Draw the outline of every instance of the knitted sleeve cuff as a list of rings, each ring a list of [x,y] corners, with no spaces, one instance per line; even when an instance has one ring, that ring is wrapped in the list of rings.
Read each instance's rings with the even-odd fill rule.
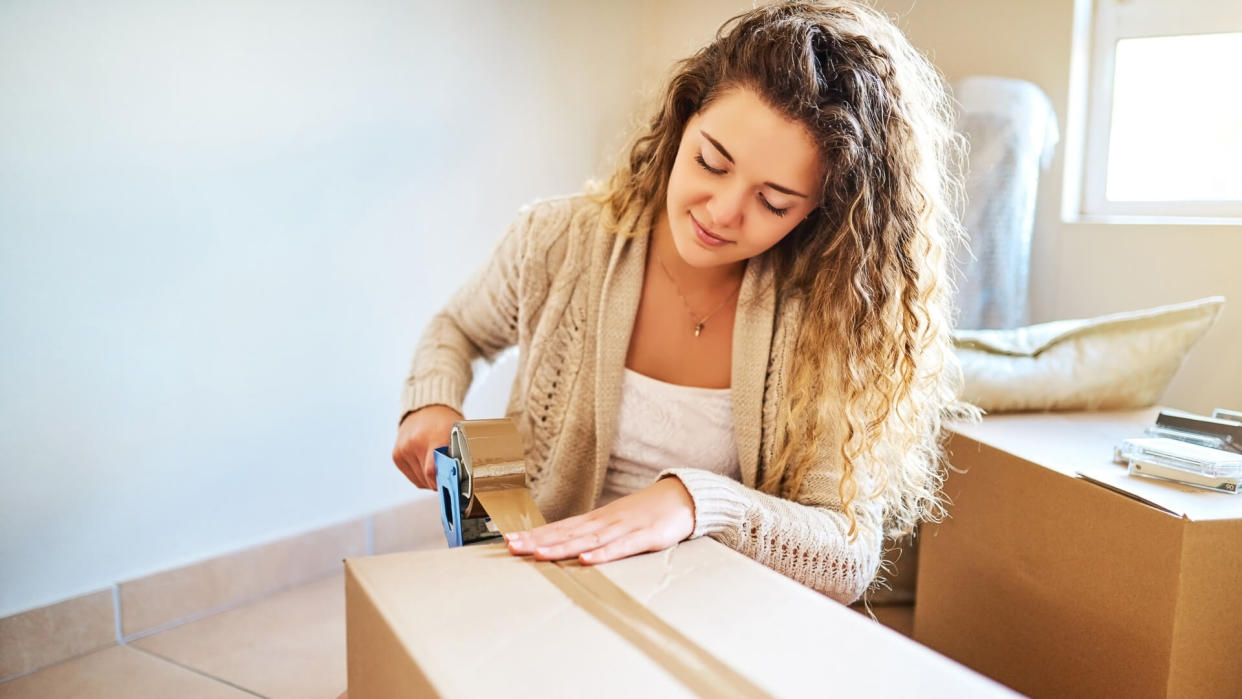
[[[408,413],[430,405],[444,405],[461,413],[468,384],[464,387],[461,382],[454,377],[440,374],[432,374],[407,382],[403,390],[401,400],[401,411],[398,417],[399,424]]]
[[[716,533],[729,531],[736,532],[740,530],[750,503],[745,486],[729,477],[699,469],[683,468],[663,470],[656,479],[675,477],[680,480],[691,496],[695,509],[695,526],[690,538],[695,538]]]

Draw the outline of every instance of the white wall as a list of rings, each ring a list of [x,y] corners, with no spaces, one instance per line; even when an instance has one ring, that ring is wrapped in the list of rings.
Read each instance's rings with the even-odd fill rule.
[[[0,617],[122,580],[366,513],[413,495],[389,459],[401,381],[423,324],[526,200],[576,190],[616,142],[633,97],[637,14],[623,4],[584,7],[575,2],[167,2],[0,3],[0,566]]]

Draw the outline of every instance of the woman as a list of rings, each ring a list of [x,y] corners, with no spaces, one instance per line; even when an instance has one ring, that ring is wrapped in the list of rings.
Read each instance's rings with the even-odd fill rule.
[[[678,65],[655,116],[612,178],[586,195],[539,202],[523,210],[485,266],[431,322],[419,344],[406,386],[394,462],[419,487],[435,488],[433,448],[445,444],[471,379],[470,362],[517,344],[521,359],[508,410],[524,438],[531,491],[550,525],[505,537],[513,554],[601,563],[706,535],[844,603],[857,599],[876,576],[884,534],[899,534],[938,514],[940,420],[953,410],[958,371],[949,348],[949,295],[946,252],[960,234],[950,206],[955,188],[948,169],[958,148],[942,83],[936,72],[883,16],[861,5],[790,2],[755,9],[726,22],[712,43]]]

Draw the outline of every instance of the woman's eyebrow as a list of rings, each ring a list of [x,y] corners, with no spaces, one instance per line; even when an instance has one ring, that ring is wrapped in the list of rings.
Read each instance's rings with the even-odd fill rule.
[[[714,138],[705,131],[700,129],[700,134],[705,138],[731,163],[736,164],[733,158],[721,143]],[[782,193],[803,198],[808,198],[807,195],[771,182],[765,182],[764,185]]]

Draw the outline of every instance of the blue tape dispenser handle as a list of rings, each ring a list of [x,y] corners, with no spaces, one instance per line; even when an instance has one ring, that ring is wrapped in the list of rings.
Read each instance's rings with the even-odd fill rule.
[[[441,497],[441,521],[449,547],[459,547],[463,545],[463,533],[460,488],[461,465],[458,460],[449,455],[449,446],[434,449],[437,487]]]

